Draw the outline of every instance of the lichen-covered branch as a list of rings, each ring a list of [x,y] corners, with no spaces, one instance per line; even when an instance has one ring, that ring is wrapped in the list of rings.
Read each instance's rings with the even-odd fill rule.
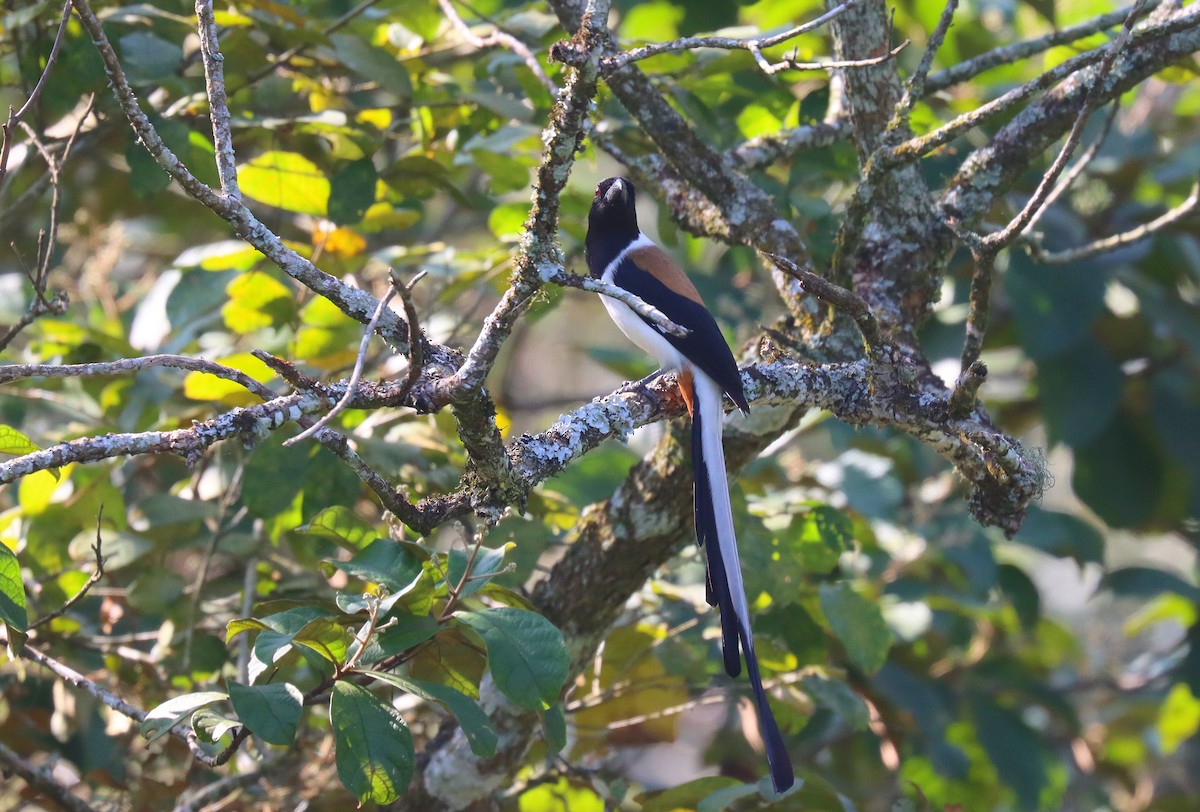
[[[942,193],[940,206],[946,216],[969,228],[978,219],[1030,164],[1071,127],[1084,100],[1092,87],[1098,68],[1095,64],[1107,53],[1107,48],[1098,48],[1067,61],[1050,72],[1060,84],[1026,107],[996,133],[986,145],[972,152]],[[1098,88],[1098,103],[1110,101],[1164,68],[1200,50],[1200,6],[1193,4],[1150,21],[1146,26],[1135,30],[1130,44],[1116,61],[1106,79]],[[1058,71],[1073,62],[1073,69]]]

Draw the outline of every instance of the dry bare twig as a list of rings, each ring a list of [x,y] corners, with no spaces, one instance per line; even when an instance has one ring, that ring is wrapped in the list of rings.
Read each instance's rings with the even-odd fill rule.
[[[493,31],[483,36],[475,34],[453,6],[452,0],[437,0],[443,13],[460,35],[473,47],[480,50],[498,46],[508,49],[518,56],[553,97],[558,94],[558,88],[526,44],[518,38],[496,26]]]
[[[1073,262],[1116,250],[1144,240],[1184,219],[1196,211],[1200,202],[1200,178],[1193,185],[1188,196],[1184,201],[1153,220],[1132,229],[1075,248],[1052,252],[1047,252],[1034,245],[1029,252],[1037,261],[1048,264],[1063,264]]]
[[[654,56],[665,53],[708,48],[726,50],[746,50],[760,58],[762,49],[773,47],[824,25],[856,5],[859,0],[847,0],[814,19],[769,37],[746,39],[717,36],[686,37],[668,42],[653,43],[606,57],[601,61],[601,70],[606,73]]]

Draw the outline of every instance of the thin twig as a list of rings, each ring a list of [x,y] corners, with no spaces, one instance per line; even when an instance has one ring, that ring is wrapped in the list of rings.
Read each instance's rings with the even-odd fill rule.
[[[960,232],[954,223],[949,223],[950,228],[970,247],[973,258],[972,276],[968,296],[968,314],[965,327],[964,345],[961,354],[960,377],[964,377],[980,356],[989,321],[991,284],[995,271],[996,253],[978,247],[970,242],[973,236]]]
[[[242,371],[213,362],[187,356],[160,354],[135,358],[120,359],[113,361],[66,365],[36,364],[17,364],[0,366],[0,384],[27,378],[58,377],[84,377],[119,374],[155,367],[171,368],[204,373],[235,382],[264,399],[273,399],[277,394]]]
[[[220,543],[249,512],[248,508],[243,505],[227,523],[225,517],[231,504],[241,497],[241,481],[246,467],[243,463],[237,467],[231,482],[224,492],[218,504],[218,512],[212,534],[202,560],[202,564],[191,586],[192,595],[188,616],[188,625],[185,633],[182,657],[183,669],[191,668],[191,657],[197,618],[209,572]]]
[[[1147,0],[1138,0],[1131,10],[1120,35],[1109,46],[1102,60],[1066,140],[1048,171],[1044,174],[1033,195],[1015,218],[1004,229],[983,238],[989,250],[998,250],[1008,245],[1025,229],[1043,205],[1081,140],[1084,127],[1101,98],[1101,89],[1116,59],[1128,44],[1131,38],[1135,19]]]
[[[31,764],[4,744],[0,742],[0,769],[6,776],[10,773],[19,776],[34,790],[43,793],[69,812],[97,812],[96,808],[90,805],[63,786],[56,780],[52,766]]]
[[[301,433],[285,441],[283,445],[290,446],[309,438],[318,432],[346,407],[356,396],[371,338],[381,316],[396,292],[394,288],[381,299],[371,319],[365,327],[349,382],[343,395],[330,411]]]
[[[1128,6],[1073,26],[1053,31],[1039,37],[1009,45],[998,47],[932,75],[925,83],[925,94],[934,93],[965,81],[995,67],[1012,64],[1055,47],[1085,38],[1122,23],[1127,19],[1133,6]],[[1148,8],[1156,7],[1162,0],[1152,0]]]
[[[991,289],[997,255],[1021,234],[1047,200],[1080,140],[1084,126],[1101,98],[1101,89],[1117,57],[1132,39],[1135,19],[1147,0],[1138,0],[1130,10],[1120,36],[1103,49],[1100,64],[1094,75],[1066,140],[1050,168],[1041,179],[1036,190],[1019,213],[1002,230],[983,237],[962,229],[955,223],[948,224],[970,249],[974,262],[969,297],[969,308],[961,360],[961,379],[970,380],[970,369],[980,357],[989,319]]]
[[[215,21],[212,0],[196,0],[195,9],[197,17],[201,59],[205,75],[205,86],[209,104],[209,114],[214,140],[216,164],[222,193],[235,200],[241,199],[236,170],[236,161],[232,143],[231,126],[231,115],[229,110],[224,72],[224,57],[220,50],[218,33]]]
[[[481,50],[497,46],[506,48],[519,56],[541,84],[548,90],[552,97],[557,95],[558,89],[527,45],[518,38],[502,30],[498,26],[490,33],[484,36],[476,35],[458,13],[450,0],[437,0],[443,13],[455,29],[472,47]]]
[[[764,255],[780,270],[798,280],[807,291],[844,311],[854,319],[866,343],[868,352],[872,354],[884,344],[876,318],[865,300],[855,292],[825,280],[810,269],[802,267],[785,257],[768,253]]]
[[[102,546],[101,525],[103,514],[103,505],[101,505],[97,518],[96,535],[96,540],[92,547],[95,557],[95,568],[87,580],[77,593],[60,607],[45,615],[29,625],[29,630],[34,629],[66,613],[73,606],[85,597],[88,592],[104,575],[104,563],[105,559],[102,553]]]
[[[297,56],[307,51],[313,44],[313,40],[307,40],[290,48],[271,58],[271,62],[266,66],[248,74],[244,84],[234,89],[234,93],[239,92],[261,80]],[[363,0],[361,2],[336,19],[319,33],[324,37],[336,32],[382,0]]]
[[[13,131],[16,126],[36,103],[57,60],[69,23],[71,11],[71,0],[67,0],[63,7],[60,23],[44,68],[29,96],[20,109],[15,111],[10,106],[7,121],[0,128],[0,186],[4,182],[7,171],[7,165],[11,150]]]
[[[19,656],[43,666],[65,682],[84,691],[114,711],[141,724],[146,720],[146,712],[131,705],[116,694],[102,687],[96,682],[84,676],[70,667],[27,644],[21,650]],[[211,756],[202,747],[194,731],[189,727],[177,725],[171,728],[170,734],[186,743],[194,758],[209,766],[216,766],[225,762],[232,756],[233,752],[224,751],[216,756]],[[240,740],[235,736],[234,741],[240,745]]]
[[[415,285],[426,275],[426,271],[419,272],[405,285],[394,270],[389,269],[389,274],[394,291],[399,293],[409,327],[409,363],[404,382],[399,393],[394,400],[401,405],[407,400],[424,367],[425,340],[421,332],[419,317],[411,293]]]
[[[914,161],[948,143],[965,132],[995,116],[1007,112],[1033,95],[1050,87],[1083,69],[1102,61],[1113,53],[1109,43],[1069,59],[1020,86],[924,135],[913,138],[881,154],[877,160],[883,165]],[[1165,22],[1144,27],[1133,33],[1132,42],[1138,45],[1159,40],[1178,32],[1194,28],[1196,24],[1194,16],[1183,14],[1174,16]]]
[[[912,110],[917,100],[924,98],[926,80],[934,58],[941,46],[952,22],[959,0],[948,0],[936,26],[928,41],[920,62],[917,68],[907,81],[904,93],[896,108],[892,123],[897,123],[905,119]]]
[[[596,293],[612,298],[625,304],[665,333],[678,337],[685,337],[690,333],[687,329],[674,323],[658,309],[646,303],[639,297],[622,288],[591,277],[587,277],[556,270],[543,278],[546,282]]]
[[[569,44],[562,44],[552,52],[557,59],[571,66],[562,92],[542,135],[543,148],[532,195],[533,202],[521,241],[511,285],[484,321],[484,326],[460,367],[453,375],[439,380],[429,393],[430,406],[438,407],[479,390],[495,362],[501,347],[544,283],[544,277],[562,267],[562,253],[557,241],[560,197],[587,134],[591,104],[597,89],[600,55],[606,43],[608,0],[589,0],[580,33]],[[489,430],[487,448],[468,449],[468,453],[491,453],[504,465],[495,446],[499,434]]]
[[[911,43],[906,39],[894,48],[879,56],[855,60],[837,60],[806,62],[798,62],[792,56],[772,64],[756,49],[751,49],[757,64],[764,73],[771,75],[787,70],[804,71],[823,71],[848,68],[867,67],[880,64],[893,58],[902,51]]]
[[[780,44],[821,26],[842,14],[857,4],[857,0],[848,0],[812,20],[772,36],[747,40],[721,36],[687,37],[667,42],[654,43],[604,58],[601,62],[601,71],[607,73],[644,59],[664,53],[707,48],[726,50],[745,50],[753,52]]]
[[[1076,248],[1055,252],[1044,252],[1035,247],[1029,252],[1037,261],[1048,264],[1063,264],[1084,259],[1131,245],[1148,238],[1179,221],[1195,211],[1200,203],[1200,179],[1193,184],[1188,197],[1179,205],[1151,221],[1133,229],[1110,236]]]
[[[217,191],[198,179],[184,163],[166,146],[154,125],[142,109],[102,24],[87,0],[71,0],[81,21],[101,59],[115,96],[132,129],[149,153],[186,193],[231,225],[238,236],[264,254],[284,272],[319,295],[323,296],[354,320],[365,323],[379,303],[368,292],[357,289],[322,271],[287,245],[273,232],[260,222],[250,210],[238,200]],[[401,352],[405,351],[407,328],[394,313],[388,312],[380,322],[381,335]]]
[[[439,622],[445,621],[453,614],[460,595],[465,586],[469,582],[471,573],[489,527],[485,525],[476,530],[471,548],[462,575],[457,583],[452,588],[447,580],[448,594],[448,601],[439,616]]]
[[[1083,172],[1094,158],[1107,138],[1120,107],[1119,101],[1113,100],[1100,132],[1095,139],[1073,165],[1064,174],[1045,200],[1041,208],[1029,222],[1022,234],[1029,234],[1043,215],[1066,191]]]

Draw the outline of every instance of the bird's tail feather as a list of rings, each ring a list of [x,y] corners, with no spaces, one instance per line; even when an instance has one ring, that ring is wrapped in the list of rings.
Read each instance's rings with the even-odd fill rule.
[[[722,428],[721,388],[701,372],[695,375],[692,441],[696,529],[698,540],[705,550],[708,603],[719,607],[722,630],[722,648],[725,668],[730,677],[740,674],[739,644],[744,655],[757,709],[760,728],[775,790],[781,793],[793,784],[794,777],[790,758],[766,697],[753,645],[748,604],[744,589],[733,524],[721,436]]]

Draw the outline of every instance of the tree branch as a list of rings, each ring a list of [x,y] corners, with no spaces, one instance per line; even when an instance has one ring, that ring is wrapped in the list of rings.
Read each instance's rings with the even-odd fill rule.
[[[1173,225],[1196,211],[1200,202],[1200,179],[1194,182],[1188,197],[1182,203],[1156,218],[1138,227],[1071,249],[1047,253],[1036,246],[1031,246],[1030,253],[1037,261],[1048,264],[1064,264],[1077,261],[1113,251],[1136,243],[1149,238],[1158,232]]]
[[[100,56],[117,100],[131,127],[153,158],[189,195],[230,224],[237,235],[269,258],[283,271],[316,293],[328,299],[348,316],[365,325],[379,302],[368,293],[352,287],[321,271],[309,261],[285,245],[282,240],[259,221],[248,208],[235,199],[218,193],[195,177],[182,161],[166,146],[147,116],[141,109],[117,56],[88,0],[72,0],[73,5]],[[401,353],[407,351],[407,327],[397,315],[388,310],[380,322],[380,335]],[[232,157],[231,147],[221,147],[221,160],[227,163]],[[219,127],[220,117],[214,114],[214,127]]]

